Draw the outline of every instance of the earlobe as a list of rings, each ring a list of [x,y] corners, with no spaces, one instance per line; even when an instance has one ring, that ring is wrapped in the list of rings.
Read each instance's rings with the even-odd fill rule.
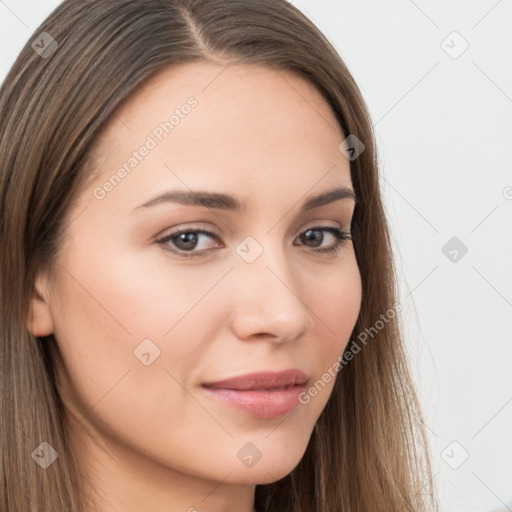
[[[39,280],[36,280],[31,299],[27,320],[27,327],[33,336],[41,337],[51,335],[54,331],[53,318],[52,318],[50,306],[47,298],[42,290],[43,288]]]

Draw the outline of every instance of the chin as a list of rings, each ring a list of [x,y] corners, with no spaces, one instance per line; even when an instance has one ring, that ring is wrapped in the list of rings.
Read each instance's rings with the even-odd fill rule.
[[[264,449],[260,459],[251,466],[245,468],[243,464],[238,465],[229,478],[232,483],[243,484],[267,484],[275,482],[289,475],[297,466],[301,461],[307,447],[307,443],[303,446],[295,445],[292,450],[282,447],[274,447],[270,445]]]

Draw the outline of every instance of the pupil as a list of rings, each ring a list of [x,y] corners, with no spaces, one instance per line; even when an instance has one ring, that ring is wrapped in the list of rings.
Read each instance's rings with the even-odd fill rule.
[[[178,237],[178,241],[184,243],[184,247],[180,248],[187,249],[192,249],[197,243],[197,234],[195,233],[181,233]]]
[[[306,239],[307,239],[314,242],[319,242],[314,246],[318,245],[322,245],[321,244],[323,238],[323,235],[321,231],[317,230],[308,230],[305,234]]]

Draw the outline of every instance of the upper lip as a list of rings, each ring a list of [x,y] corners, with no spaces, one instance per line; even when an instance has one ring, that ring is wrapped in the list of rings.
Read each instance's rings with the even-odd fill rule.
[[[274,372],[261,372],[248,374],[214,382],[208,382],[201,384],[206,387],[226,389],[241,390],[273,389],[300,385],[304,385],[309,377],[302,371],[297,369],[289,369],[284,371]]]

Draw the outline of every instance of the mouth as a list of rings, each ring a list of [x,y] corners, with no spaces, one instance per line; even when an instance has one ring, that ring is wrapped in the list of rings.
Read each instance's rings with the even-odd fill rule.
[[[203,383],[202,388],[209,397],[225,405],[233,407],[250,416],[262,419],[278,418],[290,412],[299,405],[299,394],[304,391],[308,378],[304,372],[294,369],[278,372],[263,372],[250,374],[214,382]]]
[[[303,371],[296,369],[289,369],[284,371],[274,372],[257,372],[218,381],[202,383],[204,387],[210,388],[240,390],[280,390],[295,386],[304,385],[307,381],[308,377]]]

